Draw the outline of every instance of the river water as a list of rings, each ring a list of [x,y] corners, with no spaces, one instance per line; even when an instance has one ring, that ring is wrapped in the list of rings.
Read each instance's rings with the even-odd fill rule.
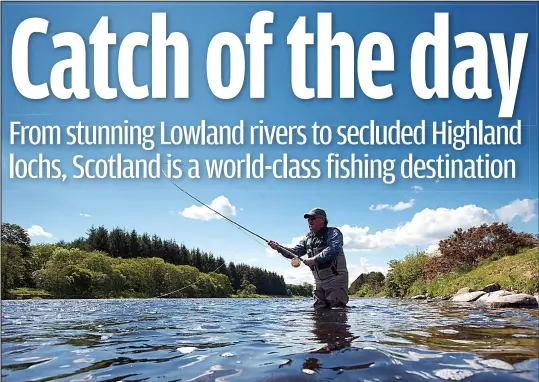
[[[432,302],[394,299],[352,299],[346,311],[315,312],[311,306],[311,299],[154,299],[104,300],[31,300],[2,302],[2,381],[52,380],[71,381],[182,381],[402,381],[451,380],[478,381],[539,381],[539,309],[505,309],[489,310],[448,302]]]

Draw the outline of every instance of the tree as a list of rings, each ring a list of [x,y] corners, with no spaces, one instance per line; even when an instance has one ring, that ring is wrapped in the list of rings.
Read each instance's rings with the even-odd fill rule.
[[[24,271],[24,262],[21,253],[21,249],[18,245],[6,242],[1,242],[1,283],[2,287],[1,291],[2,299],[6,298],[8,290],[16,287],[17,283],[20,282],[21,275]]]
[[[249,280],[244,279],[241,285],[241,289],[238,294],[243,296],[256,294],[257,290],[255,286],[248,281]]]
[[[1,242],[5,244],[11,244],[17,246],[20,250],[20,261],[16,260],[18,265],[17,269],[21,272],[14,280],[14,287],[29,286],[35,286],[32,277],[32,269],[31,248],[30,250],[31,240],[27,231],[17,224],[7,223],[2,223],[2,229]]]
[[[27,231],[20,226],[16,224],[8,223],[2,223],[2,227],[1,242],[8,244],[13,244],[19,246],[22,252],[26,252],[28,254],[30,251],[31,240],[29,236]]]

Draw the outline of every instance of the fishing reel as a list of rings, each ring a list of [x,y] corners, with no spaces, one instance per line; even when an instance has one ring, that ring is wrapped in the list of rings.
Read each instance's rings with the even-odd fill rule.
[[[296,268],[300,266],[302,262],[300,258],[298,257],[294,257],[291,261],[291,265]]]

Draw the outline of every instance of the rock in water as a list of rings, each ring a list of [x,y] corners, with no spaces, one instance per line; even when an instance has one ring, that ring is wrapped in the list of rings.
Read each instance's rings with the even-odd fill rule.
[[[526,294],[520,293],[518,294],[512,294],[497,296],[492,296],[487,299],[487,304],[494,308],[517,307],[538,307],[538,301],[534,296]]]
[[[516,293],[503,290],[498,290],[498,291],[487,293],[480,297],[477,301],[480,302],[485,302],[492,301],[493,299],[508,295],[512,295]]]
[[[480,291],[476,291],[474,292],[458,294],[457,294],[450,299],[450,301],[461,302],[471,302],[476,300],[480,297],[484,295],[486,292]]]

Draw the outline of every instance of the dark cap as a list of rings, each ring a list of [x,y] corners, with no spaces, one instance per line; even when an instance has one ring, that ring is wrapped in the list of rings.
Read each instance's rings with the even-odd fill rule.
[[[324,219],[328,219],[327,218],[326,212],[323,209],[319,208],[312,208],[308,213],[304,214],[304,218],[306,219],[310,217],[323,217]]]

